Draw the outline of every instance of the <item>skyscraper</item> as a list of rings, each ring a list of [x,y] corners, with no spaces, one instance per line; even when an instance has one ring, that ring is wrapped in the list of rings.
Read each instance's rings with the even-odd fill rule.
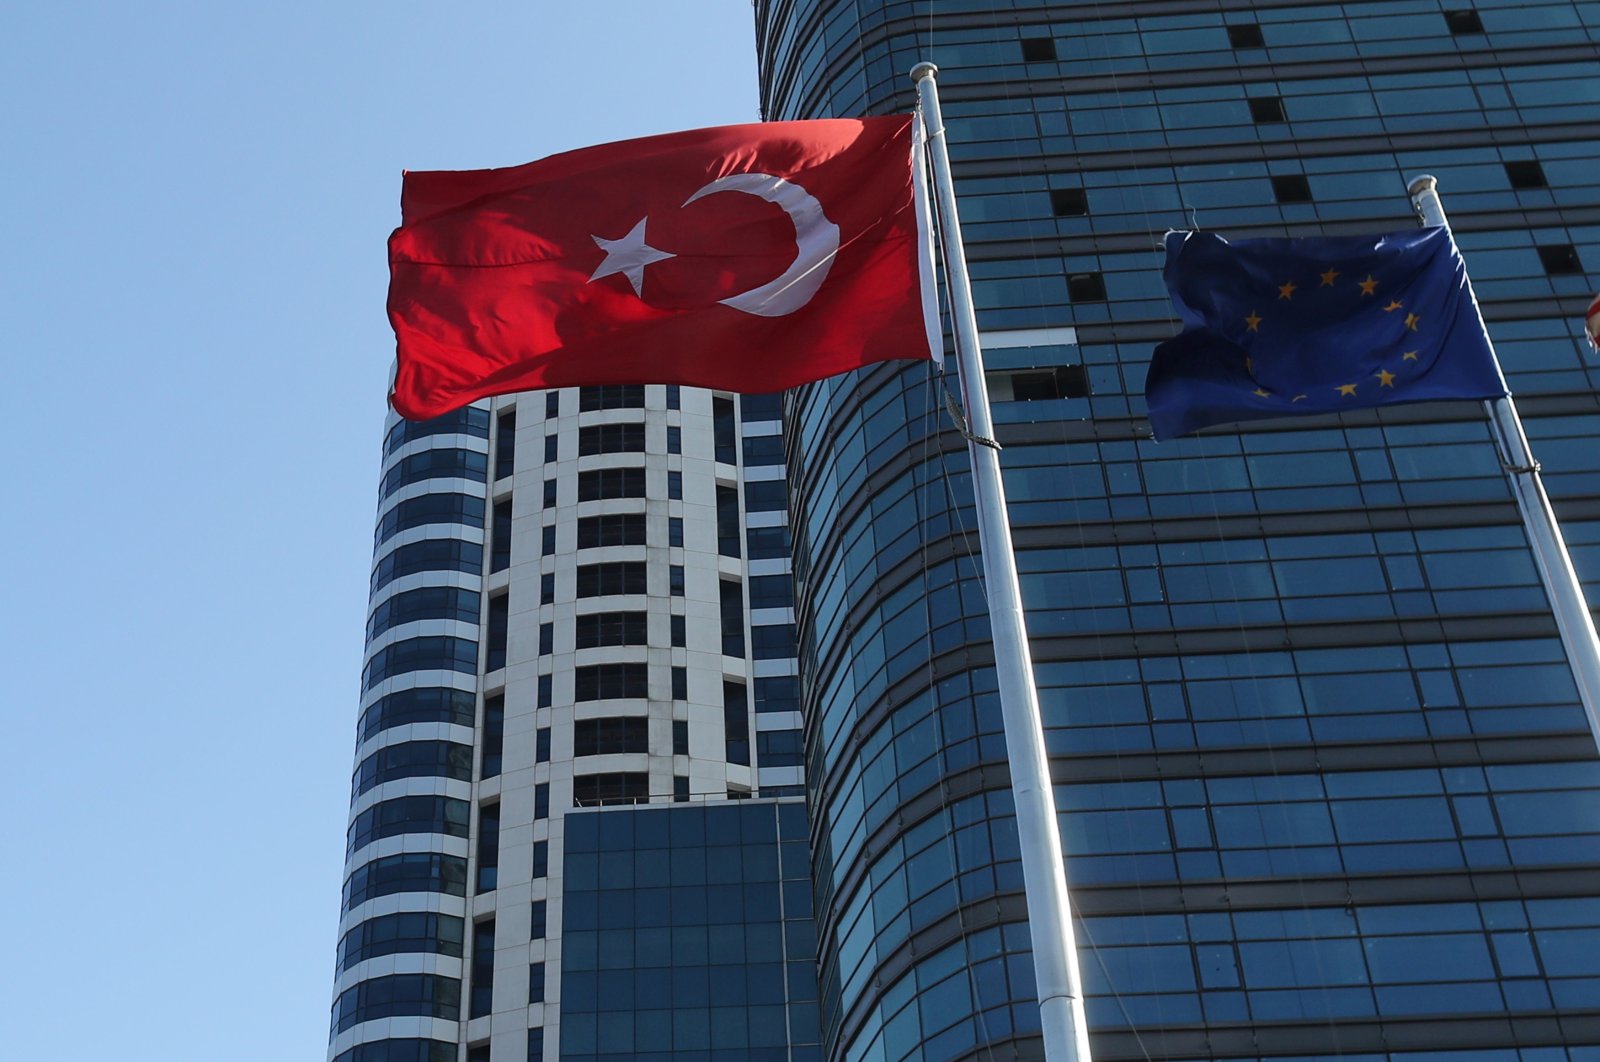
[[[329,1050],[332,1062],[435,1062],[644,1057],[807,1062],[817,1051],[816,989],[801,784],[799,717],[778,400],[662,386],[612,386],[509,395],[424,423],[390,420],[385,437]]]
[[[1481,409],[1466,403],[1262,424],[1154,445],[1142,416],[1142,382],[1151,347],[1175,331],[1160,277],[1162,232],[1200,225],[1235,237],[1388,231],[1412,226],[1406,178],[1434,172],[1592,602],[1600,599],[1600,365],[1581,351],[1575,319],[1600,279],[1600,52],[1583,5],[1541,2],[993,3],[988,0],[755,0],[763,111],[768,120],[908,111],[914,63],[937,62],[1010,502],[1097,1054],[1102,1059],[1290,1056],[1592,1058],[1600,1035],[1600,766]],[[801,389],[788,400],[791,495],[826,1058],[842,1060],[1039,1058],[1028,935],[982,593],[964,445],[945,419],[942,385],[922,366],[866,370]]]

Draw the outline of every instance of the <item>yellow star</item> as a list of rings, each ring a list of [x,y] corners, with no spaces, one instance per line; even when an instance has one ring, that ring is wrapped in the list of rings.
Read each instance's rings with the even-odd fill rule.
[[[1374,295],[1379,282],[1369,274],[1364,281],[1358,282],[1363,296],[1367,296]]]
[[[1408,328],[1413,331],[1418,331],[1418,326],[1420,322],[1420,317],[1413,313],[1407,315],[1405,323]]]
[[[1385,370],[1381,370],[1375,374],[1380,381],[1380,386],[1391,388],[1396,375]]]
[[[1340,275],[1337,271],[1330,268],[1327,272],[1320,274],[1321,280],[1320,286],[1333,286],[1335,278]]]
[[[1308,396],[1304,394],[1300,394],[1292,397],[1292,402],[1297,402],[1306,399]]]
[[[1385,312],[1392,312],[1403,307],[1403,303],[1398,300],[1394,300],[1384,307]]]
[[[1407,361],[1418,361],[1418,351],[1413,350],[1411,351],[1407,351],[1402,354],[1402,360]]]
[[[1278,289],[1279,293],[1278,298],[1281,300],[1288,300],[1292,297],[1292,293],[1297,290],[1297,286],[1291,281],[1281,285]]]
[[[1258,387],[1258,388],[1251,393],[1263,398],[1270,397],[1271,393],[1264,389]]]
[[[1346,385],[1340,385],[1336,388],[1341,395],[1354,397],[1358,388],[1356,384],[1348,384]]]
[[[1262,319],[1252,309],[1252,313],[1245,320],[1249,331],[1253,332],[1257,332]]]

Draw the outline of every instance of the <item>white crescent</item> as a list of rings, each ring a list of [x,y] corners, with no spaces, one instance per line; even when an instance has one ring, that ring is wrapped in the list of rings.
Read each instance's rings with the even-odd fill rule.
[[[788,214],[795,229],[798,252],[795,259],[782,274],[767,283],[722,300],[722,304],[753,315],[779,317],[793,313],[807,304],[825,280],[839,248],[839,229],[825,215],[819,202],[798,185],[773,175],[747,172],[723,177],[706,184],[685,201],[684,206],[711,194],[727,191],[742,192],[775,204]]]

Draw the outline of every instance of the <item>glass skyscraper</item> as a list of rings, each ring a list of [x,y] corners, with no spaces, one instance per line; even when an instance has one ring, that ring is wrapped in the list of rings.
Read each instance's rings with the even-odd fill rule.
[[[1263,424],[1155,445],[1142,415],[1142,382],[1152,346],[1176,330],[1160,279],[1162,233],[1199,226],[1235,237],[1380,232],[1413,226],[1406,179],[1434,173],[1591,601],[1600,600],[1600,362],[1580,347],[1579,315],[1600,279],[1600,61],[1594,4],[1529,0],[1032,3],[1021,0],[755,0],[763,111],[768,120],[909,111],[914,63],[937,63],[995,411],[1081,947],[1093,1044],[1099,1059],[1318,1057],[1559,1060],[1600,1058],[1600,767],[1483,413],[1474,403],[1436,404]],[[978,565],[967,458],[929,368],[884,366],[821,382],[789,397],[790,485],[825,1057],[832,1060],[1040,1059],[1022,883]]]

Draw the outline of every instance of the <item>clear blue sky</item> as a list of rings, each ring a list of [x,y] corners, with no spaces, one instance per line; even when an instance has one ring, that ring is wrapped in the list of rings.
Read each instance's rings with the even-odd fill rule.
[[[22,0],[0,6],[0,283],[0,410],[7,443],[0,661],[4,668],[0,898],[8,921],[0,970],[0,1054],[9,1059],[300,1062],[324,1057],[386,376],[394,343],[384,315],[385,238],[396,222],[400,169],[512,165],[560,150],[655,132],[758,119],[750,0],[524,0],[513,2],[98,3]]]

